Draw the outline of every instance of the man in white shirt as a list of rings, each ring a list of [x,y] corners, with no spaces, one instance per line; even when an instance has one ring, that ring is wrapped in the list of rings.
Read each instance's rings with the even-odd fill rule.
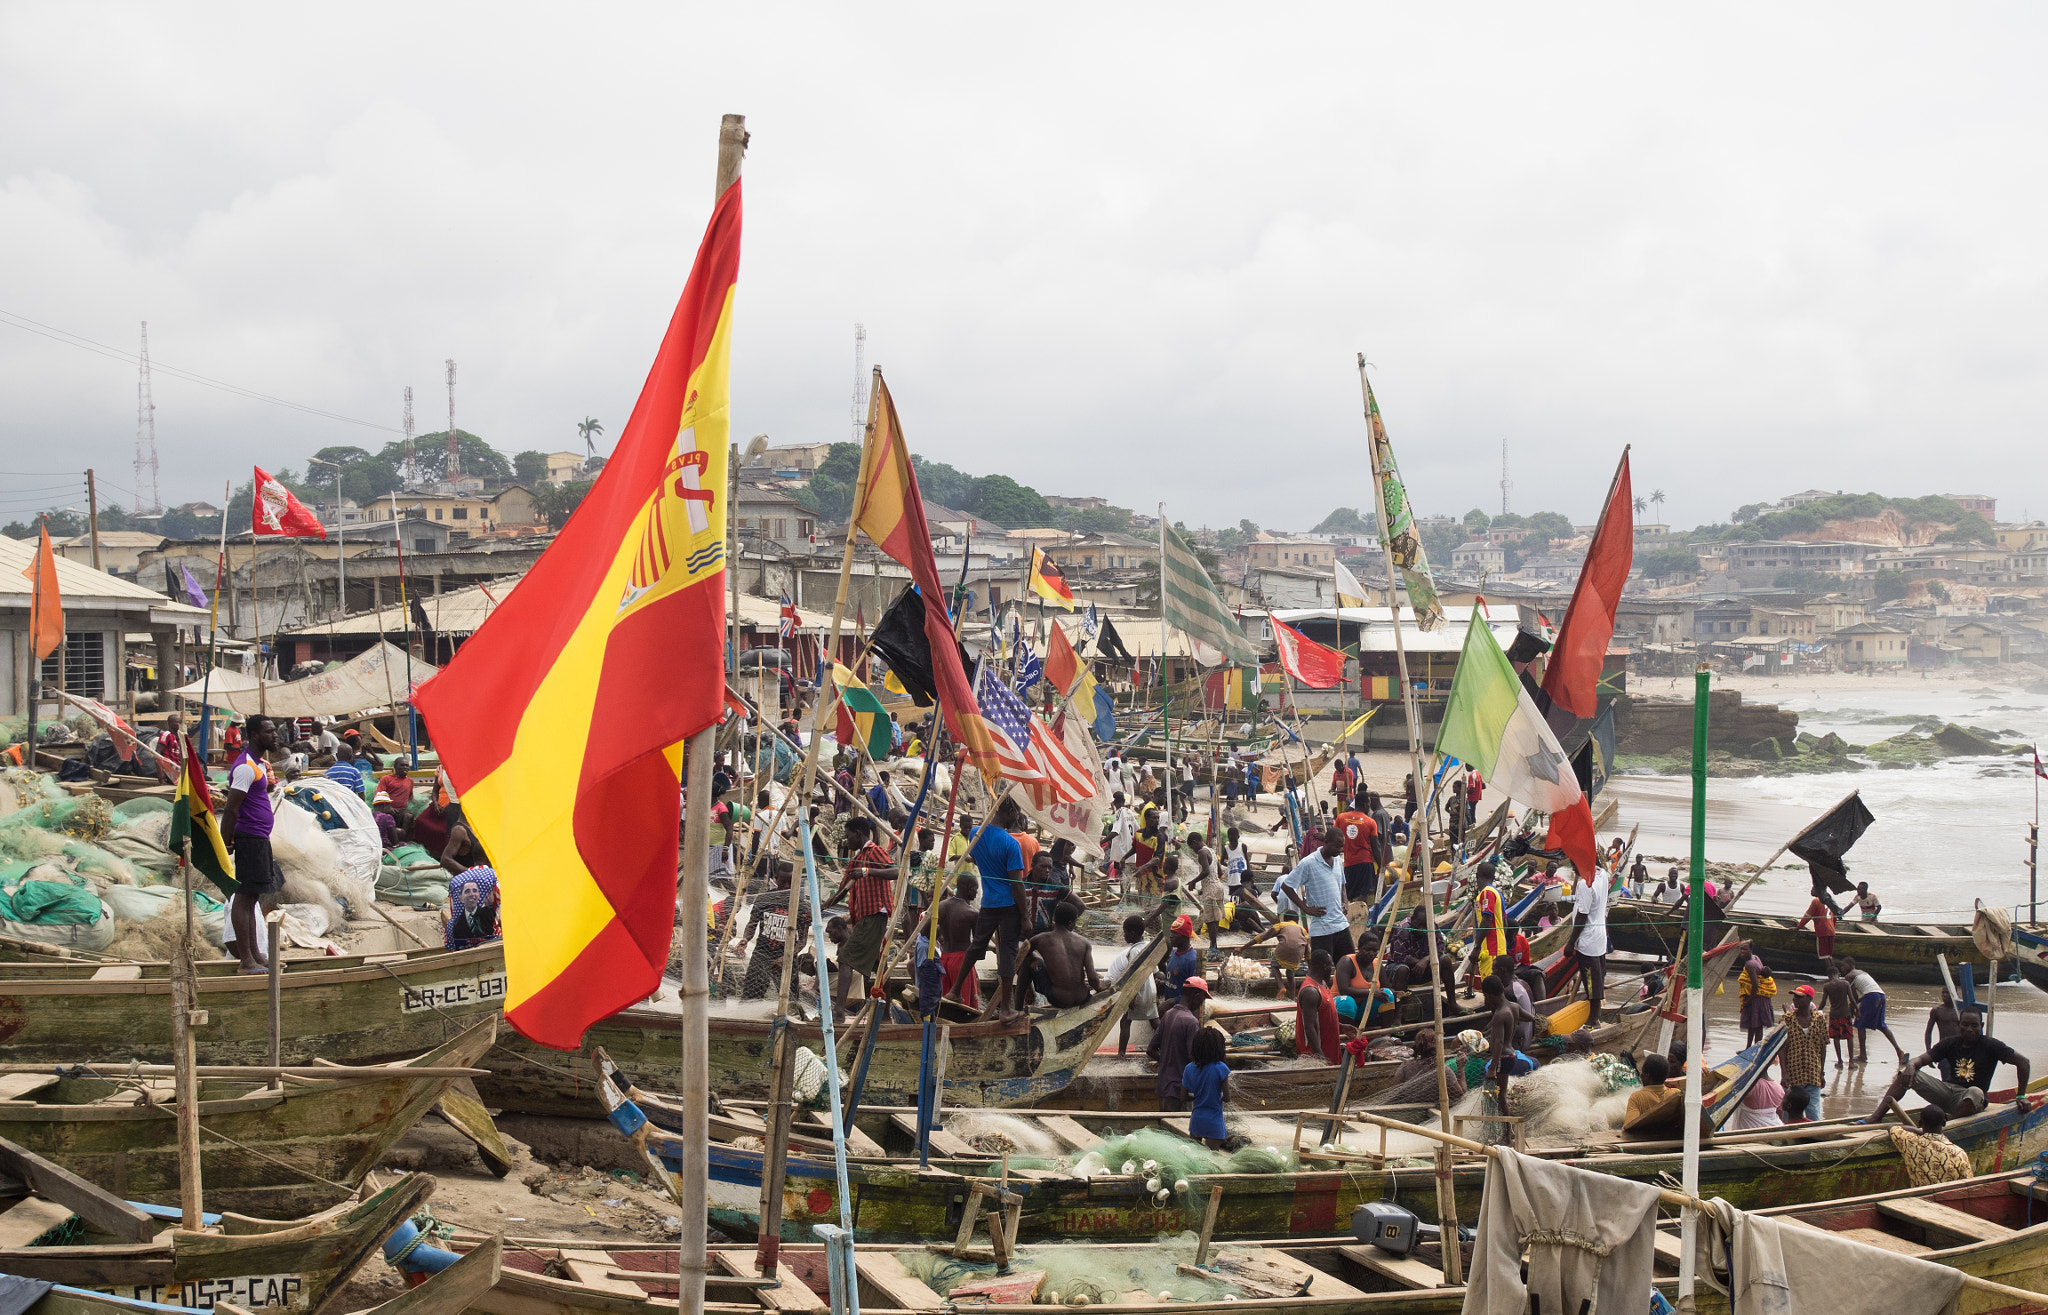
[[[1596,867],[1593,871],[1580,877],[1574,884],[1574,920],[1577,928],[1575,944],[1592,1009],[1590,1023],[1599,1022],[1604,999],[1605,959],[1610,947],[1606,923],[1610,882],[1607,874]]]
[[[1334,960],[1354,953],[1356,948],[1349,930],[1343,902],[1343,876],[1341,864],[1344,840],[1339,828],[1331,827],[1324,831],[1321,848],[1303,859],[1280,883],[1278,890],[1284,892],[1291,905],[1306,914],[1311,950],[1328,950]]]
[[[1666,904],[1676,904],[1685,893],[1686,889],[1678,867],[1673,866],[1668,869],[1667,879],[1656,888],[1655,897],[1658,902]]]
[[[1113,794],[1109,857],[1117,875],[1121,877],[1132,855],[1137,823],[1135,812],[1128,805],[1122,790]]]

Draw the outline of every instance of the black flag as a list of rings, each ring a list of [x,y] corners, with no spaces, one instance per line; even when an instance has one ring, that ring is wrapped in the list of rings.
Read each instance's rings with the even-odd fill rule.
[[[1807,862],[1816,888],[1823,883],[1835,893],[1845,893],[1855,888],[1846,875],[1845,855],[1875,819],[1857,793],[1853,795],[1801,832],[1787,847],[1792,854]]]
[[[898,681],[919,707],[933,706],[937,696],[936,681],[932,668],[931,650],[924,626],[925,606],[914,585],[903,591],[878,622],[871,638],[872,645],[888,662]],[[973,670],[973,664],[961,650],[963,670]]]
[[[1135,661],[1134,657],[1126,647],[1111,620],[1105,616],[1102,620],[1096,643],[1096,652],[1101,657],[1123,661]]]

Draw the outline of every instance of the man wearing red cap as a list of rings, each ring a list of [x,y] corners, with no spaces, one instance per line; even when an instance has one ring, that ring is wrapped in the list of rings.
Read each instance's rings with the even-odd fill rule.
[[[1179,984],[1180,995],[1173,1005],[1162,1013],[1146,1053],[1158,1063],[1156,1086],[1161,1111],[1179,1111],[1185,1108],[1186,1100],[1183,1078],[1186,1067],[1192,1060],[1193,1043],[1202,1026],[1198,1015],[1209,999],[1208,984],[1202,976],[1192,975]]]
[[[1782,1083],[1787,1091],[1787,1109],[1799,1109],[1803,1120],[1813,1121],[1822,1118],[1822,1094],[1826,1079],[1826,1062],[1829,1045],[1829,1026],[1826,1018],[1814,1009],[1815,992],[1811,984],[1802,984],[1793,991],[1793,1008],[1783,1015],[1787,1041],[1780,1053]]]
[[[1178,1000],[1185,983],[1200,970],[1200,954],[1192,946],[1194,923],[1191,915],[1183,914],[1174,919],[1169,928],[1169,954],[1163,967],[1164,983],[1157,992],[1162,1006]]]

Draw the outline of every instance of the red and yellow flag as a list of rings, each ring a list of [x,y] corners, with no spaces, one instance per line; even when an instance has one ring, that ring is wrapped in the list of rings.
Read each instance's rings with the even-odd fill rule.
[[[40,528],[40,541],[31,565],[21,573],[32,582],[32,610],[30,620],[30,645],[38,661],[48,659],[64,641],[64,624],[62,603],[54,560],[54,551],[45,523]]]
[[[1070,611],[1074,610],[1075,600],[1063,572],[1048,554],[1034,547],[1029,578],[1030,589],[1044,599]]]
[[[666,962],[674,919],[682,741],[722,715],[729,343],[741,234],[741,186],[736,182],[720,197],[653,368],[612,457],[564,530],[449,664],[416,697],[469,819],[494,861],[501,889],[508,976],[506,1018],[523,1035],[546,1046],[576,1048],[589,1024],[653,992]]]
[[[941,710],[965,760],[992,780],[1001,777],[995,750],[959,656],[961,650],[944,603],[945,589],[939,577],[920,492],[891,394],[877,369],[873,382],[870,424],[857,485],[853,521],[882,551],[908,568],[924,605],[925,633],[931,649],[933,674]]]

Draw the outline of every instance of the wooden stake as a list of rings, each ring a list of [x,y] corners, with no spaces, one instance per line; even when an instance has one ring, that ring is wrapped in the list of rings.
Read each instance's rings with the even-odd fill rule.
[[[1198,1243],[1195,1265],[1199,1267],[1206,1265],[1213,1232],[1216,1223],[1223,1194],[1223,1186],[1212,1186]]]
[[[273,1068],[281,1066],[281,990],[282,968],[281,925],[283,914],[281,910],[273,910],[264,914],[264,924],[266,929],[269,1042],[268,1061]],[[283,1080],[280,1074],[272,1078],[272,1089],[282,1089]]]
[[[199,1231],[203,1220],[203,1199],[199,1128],[199,1101],[193,1026],[205,1023],[205,1014],[198,1010],[197,983],[191,956],[193,931],[191,846],[189,835],[182,846],[181,881],[185,910],[185,929],[174,953],[172,968],[173,1038],[174,1062],[177,1070],[174,1080],[178,1130],[182,1224],[187,1230]]]

